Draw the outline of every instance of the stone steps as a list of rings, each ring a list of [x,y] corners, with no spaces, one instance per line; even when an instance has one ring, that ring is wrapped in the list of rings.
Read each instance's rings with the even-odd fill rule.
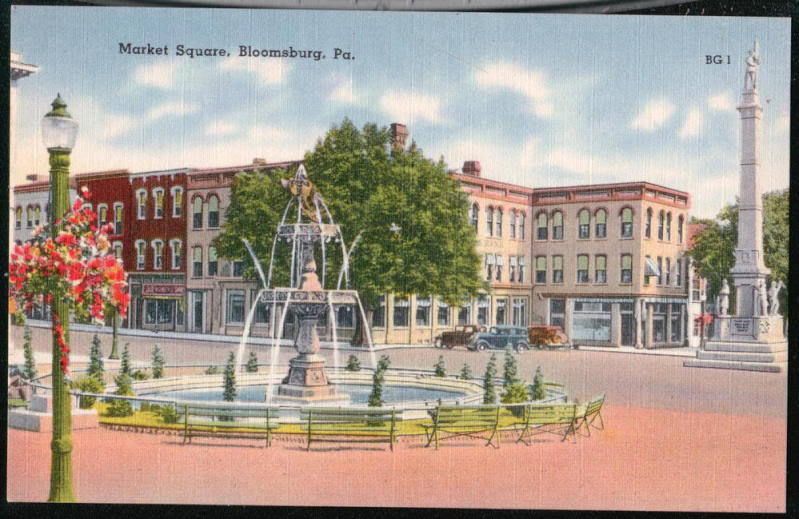
[[[764,363],[783,362],[787,361],[788,357],[787,350],[784,350],[776,352],[770,353],[752,352],[728,351],[697,351],[697,359],[702,360],[740,361],[741,362],[759,362]]]
[[[754,343],[738,342],[716,341],[708,341],[705,346],[705,351],[732,352],[759,353],[775,353],[783,351],[787,351],[787,342],[783,341],[771,343]]]
[[[684,366],[691,367],[726,369],[765,372],[776,373],[780,373],[787,370],[787,362],[753,362],[739,361],[717,360],[692,359],[684,361]]]

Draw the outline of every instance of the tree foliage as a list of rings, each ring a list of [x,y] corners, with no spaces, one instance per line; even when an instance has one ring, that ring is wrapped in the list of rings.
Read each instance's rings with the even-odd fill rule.
[[[730,279],[730,270],[734,265],[734,250],[737,242],[738,222],[738,204],[724,206],[715,219],[694,219],[692,223],[704,224],[704,228],[696,235],[692,248],[688,253],[693,259],[699,275],[707,279],[709,285],[708,296],[711,301],[719,292],[723,279]],[[789,193],[787,189],[763,194],[763,244],[764,262],[771,271],[771,279],[780,280],[787,285],[788,266],[789,220]],[[781,293],[781,313],[787,316],[789,298],[787,286]]]
[[[471,368],[468,364],[464,363],[463,367],[461,369],[459,376],[460,379],[464,380],[468,380],[472,378],[473,374]]]
[[[492,354],[486,367],[483,380],[484,396],[483,404],[495,404],[497,397],[495,383],[494,379],[495,379],[497,373],[496,364],[496,355]]]
[[[511,353],[511,349],[507,348],[505,352],[503,370],[503,387],[507,389],[510,386],[520,382],[518,375],[518,365],[515,356]]]
[[[437,361],[434,366],[434,372],[435,376],[444,378],[446,375],[445,363],[443,355],[440,355]]]
[[[224,379],[223,400],[228,401],[234,401],[237,395],[236,382],[236,377],[235,373],[236,367],[235,354],[231,351],[229,354],[227,362],[224,371]]]
[[[37,373],[34,352],[32,346],[32,337],[30,328],[26,325],[24,329],[23,341],[24,361],[24,365],[22,373],[23,377],[28,380],[31,380],[36,377]]]
[[[531,394],[532,400],[541,400],[545,398],[546,394],[543,374],[540,366],[538,366],[535,372],[533,379],[533,383],[531,387]]]
[[[404,150],[392,149],[390,132],[387,128],[368,123],[360,130],[347,118],[340,125],[332,127],[303,158],[310,178],[324,199],[334,219],[340,226],[347,248],[359,233],[362,239],[350,258],[350,288],[358,290],[367,309],[376,305],[379,296],[386,293],[435,295],[451,304],[459,304],[464,297],[475,295],[483,286],[475,234],[468,222],[468,197],[448,174],[445,163],[429,160],[414,144]],[[290,196],[280,183],[280,177],[289,177],[294,171],[284,171],[270,176],[262,172],[238,174],[234,181],[223,231],[215,242],[222,257],[246,260],[248,276],[253,274],[251,261],[241,240],[246,237],[266,268],[270,260],[274,233]],[[289,282],[290,247],[284,241],[275,251],[272,285],[285,287]],[[342,257],[337,246],[335,253],[327,253],[326,288],[335,288],[342,262]],[[317,267],[322,278],[320,251],[317,249]],[[400,232],[390,232],[393,223],[400,228]]]
[[[390,360],[388,356],[382,355],[378,361],[373,377],[373,383],[371,392],[368,399],[368,406],[373,407],[381,407],[384,402],[382,398],[382,392],[383,388],[385,371],[387,370],[390,365]]]
[[[129,343],[125,343],[122,354],[121,358],[120,367],[120,372],[129,376],[133,375],[132,374],[129,347]]]
[[[152,353],[152,378],[155,379],[162,378],[164,373],[165,359],[161,350],[158,344],[155,344]]]
[[[245,370],[249,373],[253,373],[258,372],[258,362],[257,355],[254,351],[250,351],[248,359],[245,365]]]

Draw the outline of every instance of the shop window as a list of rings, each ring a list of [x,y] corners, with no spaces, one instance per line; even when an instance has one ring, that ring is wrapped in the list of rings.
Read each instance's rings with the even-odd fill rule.
[[[664,343],[666,340],[666,315],[667,311],[666,304],[662,303],[657,303],[650,306],[653,312],[652,325],[652,339],[654,343]]]
[[[471,323],[471,305],[468,301],[458,308],[458,320],[457,325],[466,325]]]
[[[416,325],[422,327],[426,327],[430,326],[431,302],[431,297],[417,297],[416,302]]]
[[[565,299],[550,299],[550,320],[549,324],[554,326],[558,326],[565,331]]]
[[[502,325],[506,324],[507,304],[507,299],[496,299],[496,310],[495,323],[498,325]]]
[[[515,326],[527,326],[527,298],[513,298],[512,319],[512,324]]]
[[[395,297],[394,301],[393,318],[393,325],[396,327],[407,327],[409,324],[409,299],[406,297]]]
[[[227,297],[227,307],[226,322],[233,324],[240,324],[244,323],[245,311],[245,299],[243,290],[228,290]]]
[[[574,341],[610,342],[611,324],[611,304],[607,303],[590,301],[576,301],[574,304],[574,310],[572,318],[571,336]]]
[[[671,303],[671,332],[670,343],[678,343],[681,341],[682,331],[682,322],[681,309],[683,305],[678,303]]]
[[[477,323],[484,326],[488,326],[489,316],[489,311],[490,305],[488,296],[484,295],[479,295],[477,302]]]
[[[145,299],[145,323],[153,325],[168,325],[173,323],[175,311],[176,301],[169,299]]]

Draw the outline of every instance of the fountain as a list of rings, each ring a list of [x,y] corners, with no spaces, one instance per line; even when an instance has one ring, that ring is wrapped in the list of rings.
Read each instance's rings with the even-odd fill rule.
[[[282,180],[282,185],[293,195],[284,210],[273,241],[268,274],[264,276],[262,265],[245,239],[245,245],[253,260],[263,285],[257,296],[258,302],[271,306],[272,349],[270,359],[270,380],[266,393],[266,403],[318,404],[323,403],[345,404],[349,401],[348,396],[337,391],[325,372],[325,360],[319,353],[320,345],[317,327],[320,318],[328,311],[333,340],[335,369],[338,368],[338,345],[334,305],[348,304],[358,307],[365,331],[373,369],[376,363],[371,336],[363,307],[357,291],[341,288],[342,281],[349,282],[349,257],[340,228],[334,221],[323,199],[307,176],[304,166],[300,165],[293,178]],[[279,354],[279,344],[289,306],[300,323],[293,346],[299,354],[289,361],[289,371],[278,387],[277,396],[273,395],[272,381]],[[291,243],[290,287],[271,287],[275,253],[280,242]],[[340,243],[342,258],[342,266],[335,289],[325,289],[327,262],[326,242]],[[240,370],[255,305],[248,315],[237,358]],[[322,268],[320,281],[315,258],[317,244],[321,250]],[[296,221],[287,223],[290,211],[296,204]],[[283,308],[279,320],[275,323],[278,305]]]

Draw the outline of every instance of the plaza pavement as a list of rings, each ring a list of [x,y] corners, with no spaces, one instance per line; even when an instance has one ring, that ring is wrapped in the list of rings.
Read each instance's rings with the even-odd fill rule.
[[[552,439],[526,447],[506,440],[498,451],[473,442],[447,445],[436,452],[406,438],[396,450],[326,446],[306,453],[302,441],[278,438],[271,449],[256,447],[252,442],[210,440],[200,445],[182,446],[177,437],[114,431],[102,428],[74,433],[75,486],[79,501],[184,503],[522,508],[784,512],[786,455],[786,375],[780,374],[685,368],[681,357],[580,351],[530,351],[519,356],[519,374],[529,380],[539,364],[547,379],[564,383],[571,397],[584,401],[597,393],[606,392],[605,430],[573,443]],[[8,438],[9,474],[8,498],[13,501],[40,501],[46,499],[49,473],[49,436],[10,429]],[[455,374],[466,361],[477,376],[483,372],[490,353],[422,348],[386,350],[394,367],[430,367],[443,354],[448,371]],[[161,341],[168,363],[222,362],[233,346],[191,341]],[[130,340],[133,359],[146,361],[154,341],[150,339]],[[90,342],[90,334],[72,334],[75,355],[86,355]],[[33,330],[36,351],[47,352],[49,340],[47,330]],[[263,363],[267,358],[267,346],[253,346]],[[368,365],[368,353],[357,354]],[[502,352],[497,355],[501,374]],[[109,340],[103,337],[106,355]]]

